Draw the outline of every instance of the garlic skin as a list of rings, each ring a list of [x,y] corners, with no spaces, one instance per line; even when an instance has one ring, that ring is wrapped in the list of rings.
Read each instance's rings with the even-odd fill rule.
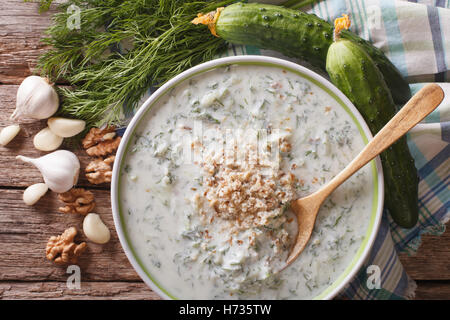
[[[80,169],[80,162],[75,154],[66,150],[59,150],[35,159],[19,155],[16,159],[32,164],[38,168],[42,175],[45,182],[49,189],[57,193],[63,193],[68,191],[77,183]]]
[[[53,117],[47,120],[47,124],[50,129],[54,134],[65,138],[72,137],[78,134],[84,130],[86,125],[85,121],[81,120],[74,119],[70,119],[58,117]]]
[[[44,183],[39,183],[30,186],[24,191],[23,198],[24,203],[29,206],[33,206],[36,203],[46,194],[48,190],[48,186]]]
[[[14,139],[20,131],[20,126],[18,125],[11,125],[4,128],[0,131],[0,145],[4,146],[6,145]]]
[[[37,150],[46,151],[53,151],[59,148],[63,142],[63,138],[55,134],[47,127],[38,132],[35,136],[33,140],[34,146]]]
[[[98,244],[103,244],[107,243],[110,239],[110,232],[106,225],[103,222],[98,214],[93,213],[89,213],[84,219],[83,224],[83,231],[87,238],[91,241]]]
[[[37,76],[29,76],[23,80],[17,92],[16,104],[16,108],[10,119],[19,120],[26,118],[37,119],[46,119],[52,116],[57,110],[59,106],[59,98],[57,93],[53,87],[46,78],[44,78]]]

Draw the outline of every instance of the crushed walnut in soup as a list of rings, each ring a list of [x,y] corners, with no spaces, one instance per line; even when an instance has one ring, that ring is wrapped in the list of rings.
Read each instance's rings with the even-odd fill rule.
[[[204,72],[184,81],[165,93],[142,118],[130,141],[120,173],[120,198],[125,227],[134,252],[157,284],[175,298],[194,299],[310,299],[321,293],[340,276],[353,259],[365,236],[369,223],[373,200],[373,178],[371,165],[366,166],[336,190],[322,206],[312,237],[303,253],[292,265],[281,271],[296,235],[296,219],[289,207],[290,201],[309,194],[321,187],[348,164],[365,145],[352,117],[321,88],[297,74],[277,67],[250,65],[233,65]]]

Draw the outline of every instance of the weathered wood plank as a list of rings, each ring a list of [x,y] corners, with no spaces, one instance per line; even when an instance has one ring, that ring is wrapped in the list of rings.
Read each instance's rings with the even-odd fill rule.
[[[439,282],[431,281],[418,281],[417,284],[418,286],[416,291],[415,300],[450,300],[450,283],[446,282],[438,281]]]
[[[60,203],[53,192],[49,192],[35,207],[27,207],[22,201],[22,190],[12,190],[2,189],[0,195],[0,280],[21,281],[40,281],[44,280],[63,281],[67,279],[65,269],[54,265],[45,259],[44,249],[49,237],[60,233],[66,228],[73,225],[81,230],[83,217],[78,215],[66,215],[56,212]],[[94,190],[97,206],[95,212],[99,213],[112,232],[111,242],[103,246],[89,243],[89,249],[79,262],[85,281],[110,281],[119,280],[136,281],[140,279],[130,265],[120,245],[114,228],[110,205],[110,196],[108,190]],[[449,264],[450,258],[450,252],[446,243],[450,243],[450,232],[448,231],[440,237],[425,237],[423,246],[416,256],[409,257],[402,255],[402,260],[408,273],[416,280],[450,280]],[[86,240],[82,234],[79,240]]]
[[[21,125],[22,130],[16,138],[5,147],[0,146],[0,180],[0,186],[19,187],[26,187],[34,183],[42,182],[42,178],[38,170],[31,165],[26,164],[14,158],[19,154],[31,157],[37,157],[47,154],[35,149],[33,145],[33,138],[36,133],[46,126],[46,121],[36,121],[22,124]],[[0,85],[0,129],[14,122],[9,118],[15,108],[16,99],[17,85]],[[88,156],[83,150],[79,149],[73,150],[80,160],[82,169],[80,174],[79,185],[84,186],[92,186],[86,179],[84,173],[84,169],[93,158]],[[108,185],[103,185],[103,187],[108,187]]]
[[[47,49],[40,41],[43,34],[51,22],[51,14],[55,12],[54,10],[41,14],[38,13],[38,3],[24,3],[23,0],[9,0],[7,1],[0,1],[0,84],[17,84],[21,82],[23,78],[31,74],[35,65],[37,57]]]
[[[79,230],[78,241],[87,241],[82,232],[82,226],[83,216],[74,214],[66,214],[58,213],[57,209],[60,203],[55,193],[50,192],[33,207],[27,207],[22,201],[22,190],[0,190],[0,281],[66,281],[68,276],[64,267],[56,266],[45,258],[45,247],[50,236],[61,234],[67,227],[74,226]],[[78,264],[81,269],[82,276],[84,281],[140,281],[139,277],[129,263],[122,249],[115,231],[110,206],[110,197],[108,191],[100,190],[92,190],[95,196],[97,207],[94,211],[99,214],[112,233],[110,242],[104,245],[100,245],[88,242],[88,249],[79,260]]]
[[[25,299],[43,299],[78,300],[123,299],[138,300],[156,300],[161,298],[156,293],[152,291],[142,282],[85,282],[81,281],[81,289],[72,289],[68,288],[65,282],[0,282],[0,299],[8,300]]]
[[[417,253],[414,255],[409,256],[401,253],[400,258],[407,272],[413,279],[420,280],[450,280],[450,231],[448,227],[443,235],[439,236],[424,235],[422,238],[422,243]],[[450,225],[448,222],[447,227]]]
[[[0,282],[0,299],[10,300],[13,299],[60,299],[64,300],[87,299],[91,300],[108,299],[122,299],[155,300],[160,298],[156,293],[152,291],[142,282],[83,282],[82,280],[80,289],[69,289],[65,282]],[[417,286],[415,300],[434,299],[450,299],[450,283],[446,282],[419,281]]]

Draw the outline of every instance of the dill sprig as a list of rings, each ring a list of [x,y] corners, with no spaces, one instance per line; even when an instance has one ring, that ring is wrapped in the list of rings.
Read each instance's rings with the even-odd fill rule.
[[[53,23],[47,31],[47,35],[42,41],[52,47],[38,60],[38,67],[43,75],[49,77],[54,81],[67,81],[72,87],[62,87],[58,89],[62,99],[59,115],[78,118],[86,121],[88,126],[121,125],[125,120],[123,114],[136,109],[141,98],[148,88],[159,86],[181,72],[197,64],[211,59],[227,46],[225,41],[212,36],[202,28],[198,28],[190,22],[199,12],[207,12],[237,1],[233,0],[214,1],[200,0],[71,0],[58,6],[58,12],[53,17]],[[71,4],[80,7],[80,29],[69,30],[66,22],[73,17],[67,10]],[[50,0],[43,0],[44,5],[51,4]]]

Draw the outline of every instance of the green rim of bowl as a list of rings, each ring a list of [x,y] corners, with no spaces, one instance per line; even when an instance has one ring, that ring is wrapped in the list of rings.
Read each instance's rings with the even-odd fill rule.
[[[159,100],[165,96],[167,92],[184,82],[202,73],[234,65],[251,65],[271,67],[289,71],[311,82],[323,90],[337,102],[347,113],[351,118],[357,127],[365,145],[368,143],[368,138],[356,116],[342,100],[330,89],[320,82],[301,71],[274,63],[268,62],[260,62],[239,61],[225,63],[213,66],[194,73],[187,77],[184,77],[165,89],[147,108],[134,126],[123,152],[123,159],[127,155],[132,139],[136,130],[145,116]],[[339,286],[350,273],[360,260],[361,257],[367,246],[375,225],[378,208],[378,196],[379,183],[375,159],[369,163],[372,169],[373,183],[373,190],[372,209],[371,216],[364,239],[350,263],[337,279],[320,294],[312,299],[319,300],[324,298]],[[123,234],[133,256],[140,267],[145,274],[155,286],[170,298],[176,300],[178,299],[162,286],[148,270],[142,262],[135,250],[129,238],[123,213],[120,188],[121,184],[121,173],[123,169],[124,162],[122,158],[118,172],[117,195],[118,208]]]

